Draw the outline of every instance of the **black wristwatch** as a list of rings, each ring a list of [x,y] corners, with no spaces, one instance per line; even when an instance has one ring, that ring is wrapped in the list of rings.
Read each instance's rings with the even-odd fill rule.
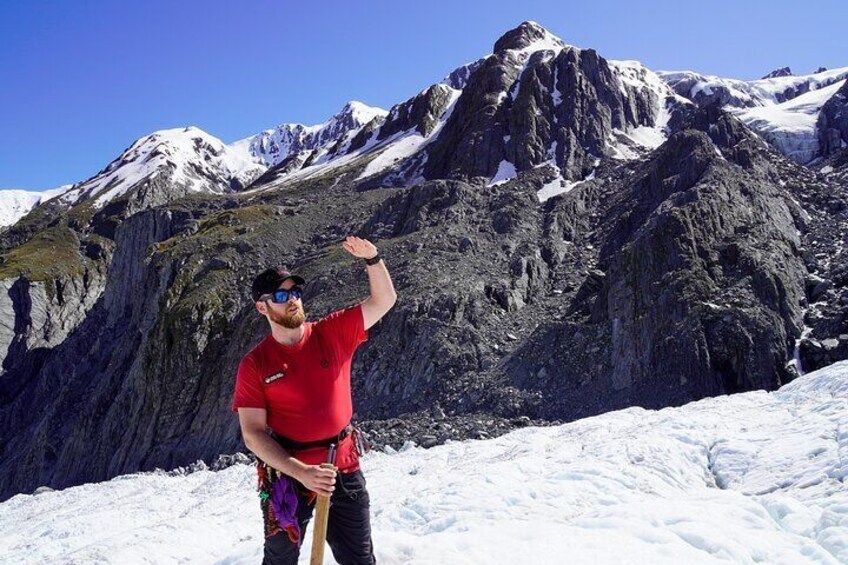
[[[371,258],[367,259],[365,259],[366,265],[370,266],[378,263],[382,260],[379,254],[377,254],[377,255]]]

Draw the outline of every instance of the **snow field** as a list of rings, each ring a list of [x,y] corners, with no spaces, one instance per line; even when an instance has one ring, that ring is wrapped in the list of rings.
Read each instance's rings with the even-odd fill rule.
[[[549,428],[525,428],[492,440],[455,442],[427,450],[408,445],[397,453],[370,453],[363,461],[372,501],[372,527],[379,563],[581,563],[604,564],[639,563],[767,563],[771,564],[848,563],[848,361],[806,375],[770,394],[760,391],[701,400],[681,407],[651,411],[635,407]],[[0,505],[0,555],[14,563],[255,563],[261,561],[262,533],[253,468],[239,464],[220,472],[201,471],[184,476],[144,473],[37,495],[19,495]],[[301,562],[308,562],[311,530],[303,547]]]

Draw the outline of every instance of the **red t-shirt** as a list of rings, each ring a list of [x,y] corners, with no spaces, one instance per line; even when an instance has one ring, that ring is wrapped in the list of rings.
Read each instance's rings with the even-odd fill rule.
[[[270,334],[243,357],[238,369],[232,406],[233,412],[241,408],[261,408],[267,410],[267,426],[278,434],[298,442],[318,441],[338,434],[350,421],[353,412],[350,382],[350,371],[353,355],[357,347],[368,339],[360,304],[332,313],[316,322],[306,322],[304,334],[300,342],[292,346],[279,344]],[[337,448],[336,465],[342,472],[351,472],[358,469],[358,459],[353,450],[353,443],[349,435]],[[297,458],[307,464],[320,464],[326,460],[327,448],[314,448],[296,453]]]

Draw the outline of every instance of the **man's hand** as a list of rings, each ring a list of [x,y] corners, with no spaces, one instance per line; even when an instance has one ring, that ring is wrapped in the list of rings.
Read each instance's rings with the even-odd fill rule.
[[[305,487],[321,496],[331,496],[333,492],[336,479],[337,467],[323,467],[319,465],[305,465],[296,472],[295,478],[302,483]]]
[[[366,259],[374,257],[378,254],[377,248],[370,241],[353,236],[348,236],[342,243],[343,248],[356,257]]]

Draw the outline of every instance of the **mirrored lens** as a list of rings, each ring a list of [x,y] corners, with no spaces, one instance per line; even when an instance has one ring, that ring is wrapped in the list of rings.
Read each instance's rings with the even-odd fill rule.
[[[302,294],[299,288],[296,287],[289,290],[278,290],[273,293],[273,301],[279,304],[287,302],[292,296],[295,299],[300,299]]]

